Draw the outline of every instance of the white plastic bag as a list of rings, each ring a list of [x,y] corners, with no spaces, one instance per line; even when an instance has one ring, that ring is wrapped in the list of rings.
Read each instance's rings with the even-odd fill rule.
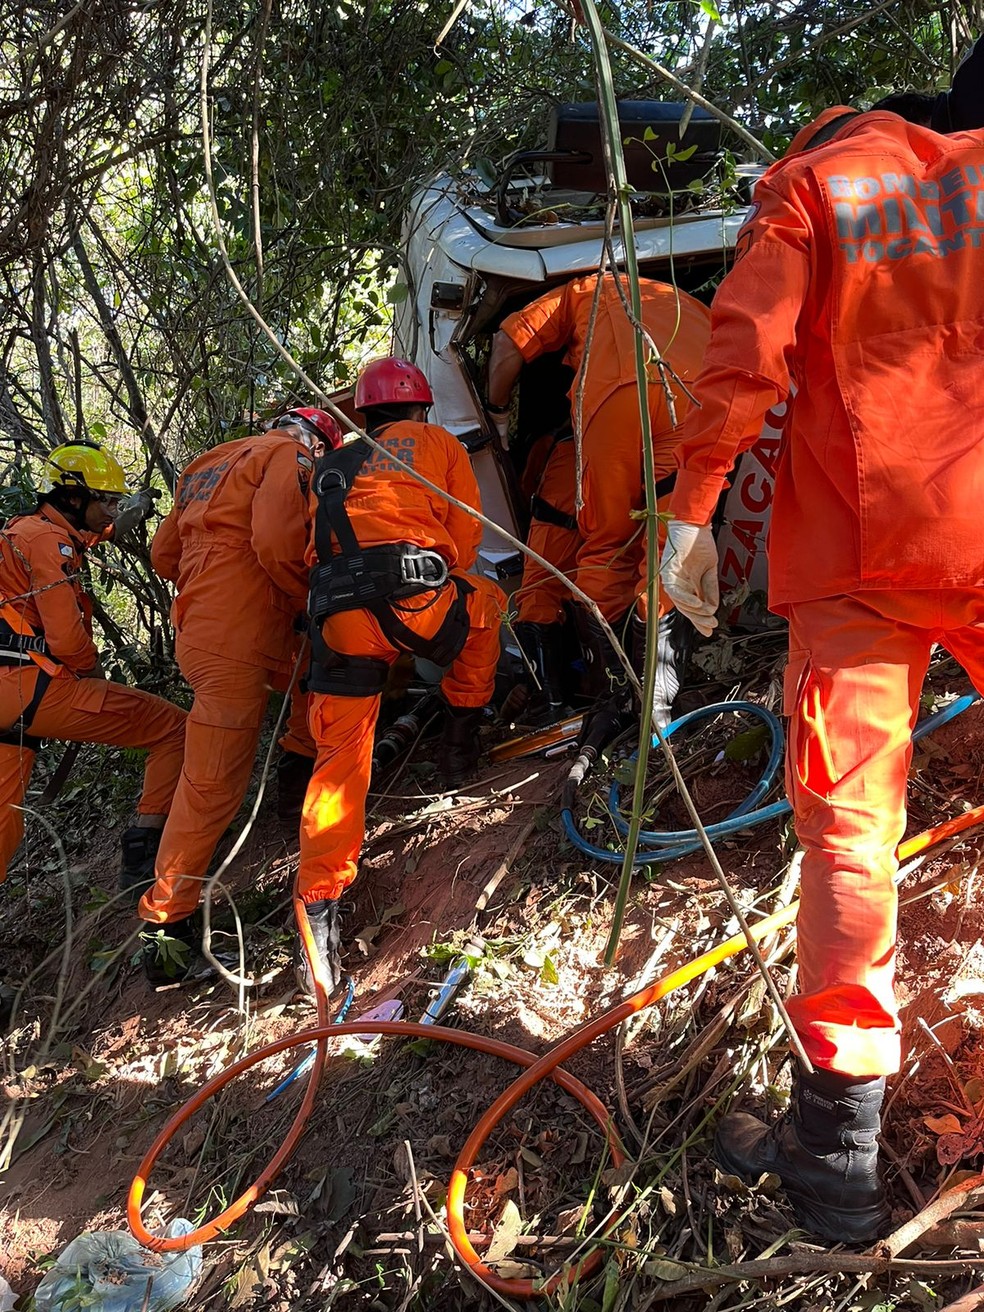
[[[127,1231],[85,1232],[68,1244],[41,1282],[35,1294],[36,1312],[142,1312],[150,1279],[151,1291],[146,1306],[148,1312],[167,1312],[184,1302],[203,1265],[200,1245],[181,1252],[155,1254],[144,1248]],[[164,1236],[170,1238],[188,1234],[193,1228],[191,1222],[178,1218],[167,1229]]]

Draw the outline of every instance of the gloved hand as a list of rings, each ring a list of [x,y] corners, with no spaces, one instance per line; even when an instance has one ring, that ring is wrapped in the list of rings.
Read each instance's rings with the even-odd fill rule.
[[[502,451],[509,451],[510,412],[508,408],[502,413],[498,413],[490,405],[488,408],[491,421],[498,435]]]
[[[719,604],[718,555],[711,527],[671,520],[668,525],[668,536],[661,555],[660,576],[666,592],[678,610],[687,617],[701,634],[708,637],[717,624],[716,612]]]
[[[154,509],[154,504],[161,494],[157,488],[149,488],[138,491],[120,499],[117,515],[115,521],[115,530],[117,534],[124,534],[133,532],[150,516]]]
[[[101,660],[97,658],[96,662],[90,669],[76,672],[79,679],[94,679],[104,681],[108,679],[108,675],[102,665]]]

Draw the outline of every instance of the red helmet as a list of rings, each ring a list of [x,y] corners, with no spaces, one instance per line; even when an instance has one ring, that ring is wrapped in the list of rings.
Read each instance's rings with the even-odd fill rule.
[[[314,430],[325,443],[326,449],[334,450],[343,444],[343,431],[333,416],[324,410],[308,407],[291,409],[279,417],[277,424],[297,424],[309,430]]]
[[[354,402],[357,409],[362,410],[376,406],[398,403],[418,403],[429,405],[433,404],[433,394],[426,378],[419,368],[410,361],[393,357],[372,360],[361,372],[356,383]]]

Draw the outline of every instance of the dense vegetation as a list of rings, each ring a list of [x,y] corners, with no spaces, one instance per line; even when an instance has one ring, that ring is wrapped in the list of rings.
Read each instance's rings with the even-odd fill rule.
[[[400,220],[413,189],[438,167],[496,166],[509,151],[541,142],[551,101],[594,96],[591,53],[574,11],[529,0],[528,10],[497,0],[422,5],[402,0],[322,6],[303,0],[238,2],[102,0],[71,6],[64,1],[9,6],[0,60],[0,290],[5,310],[0,341],[0,432],[8,485],[24,481],[24,458],[74,434],[111,439],[138,482],[150,477],[165,485],[196,450],[247,429],[253,418],[298,395],[285,366],[239,305],[219,260],[205,183],[201,113],[205,75],[218,208],[231,256],[249,293],[275,331],[323,386],[344,385],[359,362],[386,341],[392,300],[400,295]],[[933,87],[947,82],[955,60],[978,25],[968,6],[923,3],[731,3],[720,12],[703,3],[629,4],[603,12],[614,37],[613,68],[621,94],[654,97],[676,95],[634,51],[649,55],[744,122],[771,148],[780,151],[793,127],[830,102],[867,100],[893,86]],[[143,600],[140,608],[113,606],[117,624],[141,634],[164,599],[133,556],[115,564]]]

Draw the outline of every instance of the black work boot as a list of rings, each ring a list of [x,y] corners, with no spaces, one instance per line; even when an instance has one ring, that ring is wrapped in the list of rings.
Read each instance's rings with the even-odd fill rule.
[[[716,1133],[714,1155],[721,1168],[753,1184],[766,1172],[778,1175],[799,1224],[812,1233],[835,1242],[862,1243],[876,1238],[890,1217],[879,1177],[877,1138],[886,1083],[884,1077],[866,1080],[818,1069],[811,1075],[796,1074],[789,1110],[770,1126],[748,1113],[730,1113],[721,1120]]]
[[[534,714],[545,715],[549,723],[559,718],[564,706],[564,696],[562,682],[562,658],[560,644],[562,630],[560,624],[544,624],[527,621],[516,621],[511,628],[525,658],[523,682],[512,689],[503,704],[502,717],[508,718],[525,710],[531,703]],[[513,697],[520,693],[525,695]]]
[[[585,695],[600,700],[606,700],[614,696],[624,696],[627,686],[626,672],[608,636],[593,613],[579,605],[572,608],[587,672]],[[609,623],[616,636],[620,636],[624,629],[625,617]]]
[[[321,900],[306,904],[305,909],[320,962],[328,996],[334,992],[341,978],[341,941],[339,917],[339,904],[337,900]],[[294,964],[298,987],[311,999],[316,996],[313,976],[308,958],[299,935],[295,941]]]
[[[585,713],[578,740],[579,748],[590,742],[598,751],[624,727],[626,708],[629,704],[629,691],[626,672],[607,635],[593,614],[579,605],[572,609],[588,675],[584,693],[596,699],[595,705]],[[624,626],[624,619],[610,625],[616,634],[620,634]]]
[[[142,965],[148,982],[155,988],[185,981],[201,948],[201,927],[197,913],[180,919],[157,925],[148,925],[143,933]]]
[[[315,764],[315,759],[294,752],[283,750],[277,763],[277,815],[281,821],[295,821],[300,819],[307,789]]]
[[[687,665],[693,649],[696,631],[690,621],[675,609],[659,618],[657,632],[657,658],[652,711],[653,721],[663,731],[673,718],[673,705],[685,677]],[[636,614],[632,619],[630,642],[630,660],[637,675],[642,681],[646,647],[646,623]]]
[[[118,885],[120,892],[128,895],[125,901],[134,906],[141,896],[154,882],[154,866],[162,835],[162,829],[146,827],[131,827],[121,836],[122,862]]]
[[[482,708],[449,706],[445,708],[444,726],[440,745],[439,772],[444,789],[456,788],[475,773],[480,753],[479,733],[483,718]]]

